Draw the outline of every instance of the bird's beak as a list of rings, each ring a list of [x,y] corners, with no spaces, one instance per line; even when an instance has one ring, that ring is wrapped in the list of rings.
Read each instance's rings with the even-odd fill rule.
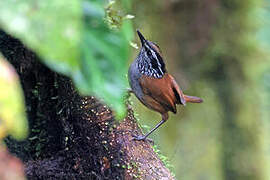
[[[137,33],[141,41],[142,47],[146,41],[144,37],[138,29],[137,32]]]

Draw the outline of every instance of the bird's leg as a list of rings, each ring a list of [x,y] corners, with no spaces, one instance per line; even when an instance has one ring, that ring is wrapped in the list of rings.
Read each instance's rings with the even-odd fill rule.
[[[146,134],[141,136],[139,134],[138,136],[134,135],[133,134],[133,139],[136,140],[144,140],[152,133],[165,122],[165,120],[161,120],[157,125]]]
[[[151,134],[157,129],[164,123],[165,123],[168,118],[168,113],[164,113],[166,114],[162,114],[162,120],[153,128],[146,134],[142,136],[137,136],[133,135],[133,140],[146,140],[147,137]]]

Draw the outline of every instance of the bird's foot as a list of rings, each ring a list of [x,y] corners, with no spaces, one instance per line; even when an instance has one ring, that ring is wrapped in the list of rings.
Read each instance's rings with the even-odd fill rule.
[[[138,135],[132,135],[133,139],[131,140],[142,141],[147,141],[153,144],[154,142],[152,139],[148,138],[147,137],[147,136],[142,135],[144,136]]]

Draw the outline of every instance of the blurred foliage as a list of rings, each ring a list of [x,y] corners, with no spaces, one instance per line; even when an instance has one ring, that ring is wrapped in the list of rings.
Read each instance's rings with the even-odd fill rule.
[[[1,144],[0,145],[0,179],[3,180],[26,180],[26,178],[24,175],[24,168],[23,164],[18,158],[13,156],[7,151],[6,147]]]
[[[27,135],[28,128],[24,104],[23,94],[21,89],[19,80],[15,70],[7,61],[3,59],[1,55],[0,56],[0,93],[0,140],[2,140],[5,136],[10,135],[19,140],[25,138]]]
[[[24,1],[15,1],[12,3],[8,0],[2,0],[0,4],[1,9],[0,14],[0,25],[3,29],[22,40],[25,44],[37,52],[51,68],[60,72],[71,75],[76,73],[79,69],[79,51],[78,46],[80,42],[82,23],[81,21],[82,17],[81,5],[79,1],[72,0],[67,2],[59,0],[39,1],[34,0]]]
[[[94,94],[103,99],[115,110],[121,118],[125,113],[125,109],[123,103],[123,96],[127,83],[125,75],[127,70],[127,60],[129,57],[129,42],[131,41],[133,34],[131,22],[127,21],[131,16],[124,13],[114,13],[119,11],[113,9],[113,3],[110,3],[106,10],[107,16],[105,12],[106,1],[98,0],[75,0],[65,1],[59,0],[41,1],[43,0],[15,1],[12,3],[8,0],[1,0],[0,5],[1,9],[0,14],[0,27],[14,36],[20,39],[28,46],[34,50],[41,56],[44,63],[57,72],[70,76],[81,93],[85,95]],[[128,9],[131,3],[127,0],[122,1],[123,6],[117,5],[123,9]],[[105,23],[110,21],[109,25]],[[113,20],[118,19],[118,21]]]
[[[113,6],[115,3],[115,1],[109,1],[109,4],[107,5],[105,9],[106,15],[105,20],[108,24],[110,28],[114,29],[118,29],[118,28],[123,25],[122,24],[125,19],[132,19],[135,17],[132,15],[128,14],[124,16],[121,13],[121,12],[113,8]]]

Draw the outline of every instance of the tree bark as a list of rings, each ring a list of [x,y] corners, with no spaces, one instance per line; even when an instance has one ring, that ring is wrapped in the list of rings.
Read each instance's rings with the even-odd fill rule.
[[[24,161],[25,165],[25,171],[28,179],[175,179],[160,159],[150,143],[146,142],[132,141],[132,133],[142,133],[134,117],[133,112],[127,102],[128,112],[126,117],[123,121],[119,122],[115,120],[114,115],[110,108],[93,96],[87,97],[83,97],[77,92],[70,79],[51,71],[47,67],[40,63],[40,58],[34,53],[28,49],[18,40],[0,30],[0,50],[9,62],[13,64],[19,74],[22,86],[24,91],[29,122],[30,127],[29,138],[22,142],[17,142],[9,137],[5,141],[8,146],[10,151]]]

